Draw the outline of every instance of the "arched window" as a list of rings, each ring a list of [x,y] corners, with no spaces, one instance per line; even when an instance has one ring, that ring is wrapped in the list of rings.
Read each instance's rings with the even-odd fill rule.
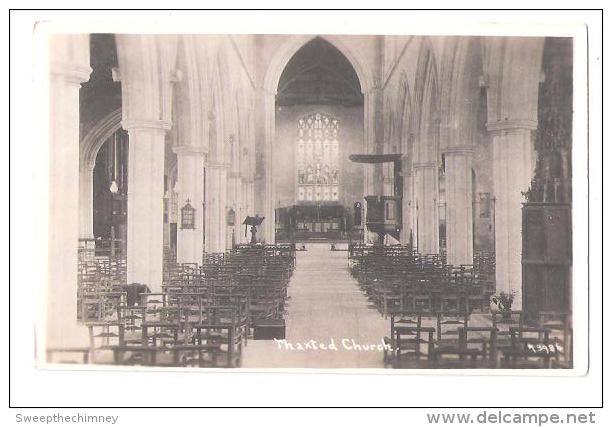
[[[296,154],[297,176],[297,202],[339,201],[339,144],[338,140],[339,130],[339,120],[321,113],[315,113],[299,119],[297,125],[297,147]]]

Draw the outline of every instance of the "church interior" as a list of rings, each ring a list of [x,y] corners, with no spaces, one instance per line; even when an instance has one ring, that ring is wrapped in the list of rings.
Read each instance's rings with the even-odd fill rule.
[[[572,38],[538,37],[319,35],[156,35],[96,34],[52,35],[50,42],[50,181],[51,195],[50,218],[50,259],[45,348],[46,362],[131,366],[204,368],[571,369],[573,365],[572,286]]]

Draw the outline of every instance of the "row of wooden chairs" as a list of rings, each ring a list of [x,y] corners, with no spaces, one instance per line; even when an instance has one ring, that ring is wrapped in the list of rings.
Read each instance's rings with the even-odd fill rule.
[[[295,265],[295,248],[290,245],[257,245],[253,246],[238,246],[228,253],[216,255],[208,255],[201,266],[185,264],[175,266],[165,274],[163,289],[169,293],[194,293],[199,294],[216,303],[230,300],[245,306],[250,321],[261,319],[282,318],[287,298],[287,287]]]
[[[246,345],[251,325],[258,319],[283,318],[287,296],[287,287],[295,265],[295,249],[293,245],[242,245],[222,254],[206,254],[201,265],[164,262],[162,293],[144,292],[140,284],[126,284],[125,259],[103,258],[85,258],[81,260],[79,279],[79,310],[81,319],[90,331],[90,346],[86,349],[48,349],[51,354],[83,353],[83,360],[94,363],[138,364],[160,366],[239,366],[241,362],[242,346]],[[130,292],[129,286],[138,286],[137,294]]]
[[[77,317],[79,320],[86,321],[104,318],[107,310],[111,311],[115,308],[111,305],[104,305],[100,299],[100,295],[117,293],[122,291],[121,287],[126,284],[127,272],[127,264],[125,258],[117,257],[95,257],[93,258],[80,258],[78,266],[77,309]]]
[[[487,311],[489,294],[494,293],[494,274],[482,273],[476,266],[470,265],[453,266],[445,264],[443,259],[439,254],[424,255],[416,253],[406,246],[374,246],[354,245],[349,248],[349,261],[351,272],[366,295],[384,317],[395,311],[414,310],[446,310],[450,309],[470,311],[474,310]]]
[[[385,366],[396,368],[453,368],[457,369],[472,368],[505,368],[509,369],[522,368],[571,368],[573,363],[572,350],[571,320],[565,313],[555,313],[555,321],[559,327],[554,327],[550,320],[552,313],[542,317],[535,324],[527,322],[523,313],[519,311],[496,313],[486,316],[457,311],[433,312],[416,311],[412,312],[396,313],[391,316],[390,335],[384,338],[385,345],[384,360]]]
[[[246,343],[247,329],[246,318],[233,306],[195,306],[191,304],[171,304],[167,294],[160,293],[156,294],[143,294],[141,302],[136,305],[125,305],[125,295],[120,296],[114,317],[99,321],[85,322],[90,335],[89,358],[90,363],[111,363],[123,365],[178,366],[221,367],[233,367],[240,366],[242,358],[242,345]]]

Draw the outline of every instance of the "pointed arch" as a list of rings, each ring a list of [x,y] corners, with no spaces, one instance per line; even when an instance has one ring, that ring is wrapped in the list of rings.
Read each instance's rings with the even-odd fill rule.
[[[417,143],[413,148],[414,158],[421,162],[431,162],[436,160],[436,154],[438,150],[439,98],[438,73],[436,64],[431,47],[425,42],[421,47],[417,67],[414,98],[414,105],[420,106],[420,109],[414,109],[413,114],[413,128],[417,137]]]
[[[312,35],[294,35],[287,38],[287,39],[276,52],[269,64],[263,82],[263,87],[266,92],[272,93],[276,93],[280,79],[282,73],[289,61],[301,47],[317,37],[319,37],[331,44],[341,52],[351,64],[357,75],[360,83],[362,92],[365,93],[373,86],[373,77],[363,61],[342,41],[341,36],[333,35],[326,35],[322,36]]]
[[[209,64],[210,86],[210,103],[208,107],[208,133],[210,160],[216,163],[220,163],[224,162],[225,151],[223,142],[224,140],[224,110],[225,112],[223,89],[219,67],[219,63],[216,59]]]
[[[412,134],[411,123],[411,94],[409,86],[408,79],[406,72],[402,71],[399,84],[399,95],[397,100],[398,128],[400,152],[405,155],[410,154],[411,134]]]
[[[85,135],[80,144],[80,168],[82,169],[88,167],[93,168],[98,152],[102,146],[117,130],[121,128],[122,109],[118,108],[106,116]]]
[[[544,38],[532,37],[518,37],[514,38],[486,38],[486,62],[488,90],[487,89],[488,121],[492,130],[496,123],[503,123],[506,127],[509,123],[515,126],[535,129],[537,125],[537,116],[538,94]]]
[[[200,147],[206,151],[207,147],[202,147],[203,143],[204,127],[202,121],[204,114],[204,109],[199,66],[194,44],[193,36],[185,35],[180,37],[178,44],[177,61],[177,68],[182,74],[182,78],[176,83],[174,102],[174,130],[176,138],[175,144],[194,146]]]
[[[133,122],[144,123],[157,122],[167,129],[171,127],[172,87],[176,77],[174,74],[176,62],[176,43],[179,37],[172,35],[152,35],[118,34],[115,37],[117,45],[117,55],[122,85],[122,100],[123,128],[129,128]]]
[[[477,118],[480,99],[480,85],[483,74],[483,67],[481,41],[479,37],[461,37],[448,40],[445,47],[445,60],[442,66],[442,81],[444,86],[440,92],[444,95],[441,100],[441,116],[440,137],[442,149],[457,145],[464,146],[473,145],[476,136],[477,126]]]

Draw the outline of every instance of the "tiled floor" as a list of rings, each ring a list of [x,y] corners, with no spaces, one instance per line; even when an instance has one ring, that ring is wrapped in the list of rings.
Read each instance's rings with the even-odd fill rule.
[[[243,368],[383,368],[383,353],[378,346],[383,336],[388,335],[389,320],[384,320],[375,309],[368,308],[368,301],[348,272],[347,252],[343,251],[332,252],[328,243],[322,244],[307,244],[307,252],[297,252],[297,266],[290,283],[288,292],[290,297],[286,318],[286,341],[293,346],[294,350],[273,341],[260,341],[250,340],[243,354]],[[311,340],[317,341],[309,349],[297,350],[298,343],[303,345]],[[332,349],[321,349],[318,344],[322,344]],[[370,346],[370,350],[362,349],[366,346]],[[356,345],[362,346],[361,351]]]

